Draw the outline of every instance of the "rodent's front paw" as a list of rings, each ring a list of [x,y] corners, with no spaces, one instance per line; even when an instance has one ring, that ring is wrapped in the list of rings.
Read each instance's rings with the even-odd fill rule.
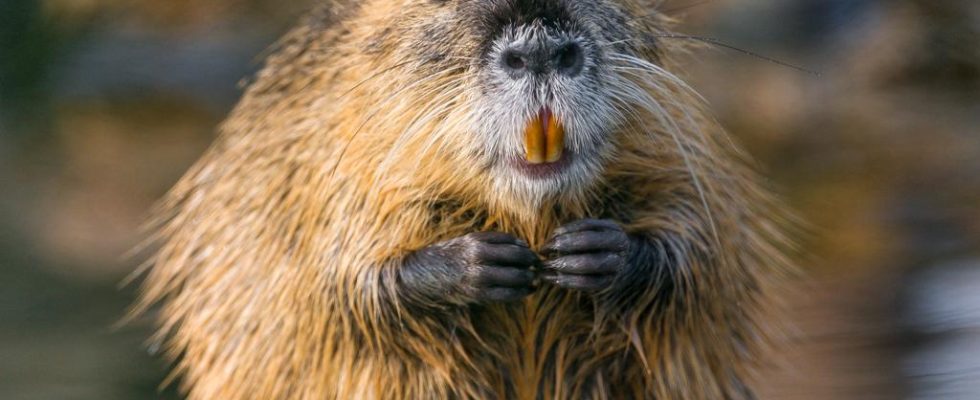
[[[625,265],[630,244],[630,237],[617,222],[606,220],[583,219],[569,224],[557,229],[543,249],[547,259],[544,263],[545,272],[541,275],[543,280],[561,287],[592,292],[600,291],[608,287]]]
[[[476,302],[512,302],[521,300],[533,292],[534,274],[530,269],[540,263],[538,256],[531,250],[526,242],[508,234],[493,232],[481,232],[469,234],[453,240],[449,246],[456,253],[463,263],[463,272],[460,283],[463,293]]]

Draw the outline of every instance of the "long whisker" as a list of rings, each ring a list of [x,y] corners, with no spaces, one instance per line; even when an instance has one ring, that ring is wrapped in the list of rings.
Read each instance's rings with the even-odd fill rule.
[[[424,146],[420,150],[418,155],[423,156],[429,154],[433,145],[439,142],[439,150],[445,149],[447,142],[446,140],[439,141],[437,138],[444,137],[443,133],[448,131],[451,129],[457,129],[458,128],[459,121],[455,121],[452,125],[447,125],[443,120],[434,133],[428,136]]]
[[[783,61],[749,50],[730,44],[715,38],[694,35],[678,34],[672,34],[668,33],[655,35],[652,37],[671,39],[687,40],[696,41],[727,49],[753,57],[757,58],[770,63],[793,69],[800,72],[819,77],[822,73]]]
[[[680,127],[666,111],[658,100],[645,91],[641,90],[633,90],[631,94],[637,104],[654,114],[666,124],[668,124],[667,130],[684,161],[685,167],[694,185],[711,228],[713,237],[717,244],[720,240],[712,210],[707,200],[705,188],[699,176],[695,171],[694,164],[687,148],[679,136]],[[654,80],[649,80],[645,83],[652,85],[655,90],[668,95],[666,89]],[[657,77],[665,77],[665,72],[658,67],[646,69]],[[613,56],[611,58],[625,61],[634,62],[634,58],[620,55],[619,57]],[[687,115],[689,126],[693,127],[693,120]],[[667,77],[668,81],[673,83],[676,78]]]
[[[353,141],[359,136],[365,126],[383,110],[383,107],[403,93],[407,91],[432,81],[440,75],[455,70],[456,68],[446,69],[432,74],[427,77],[404,86],[392,93],[385,99],[375,106],[375,110],[370,113],[354,132],[350,138],[344,145],[338,157],[331,170],[329,175],[333,176],[342,162]]]
[[[401,133],[387,153],[383,161],[379,164],[378,171],[383,173],[388,170],[388,166],[395,155],[399,153],[403,147],[407,144],[408,140],[415,136],[416,133],[451,107],[452,103],[450,99],[463,90],[458,85],[458,79],[454,79],[446,82],[423,93],[420,97],[426,97],[431,93],[439,93],[421,107],[422,111],[415,116],[415,117]],[[454,84],[458,86],[450,91],[441,92],[447,88],[453,86]],[[376,175],[375,182],[379,181],[384,176]]]
[[[660,105],[650,101],[651,99],[647,93],[641,88],[631,81],[614,75],[615,85],[619,90],[612,91],[615,96],[614,100],[622,103],[620,110],[633,116],[637,120],[641,120],[639,113],[636,109],[636,104],[645,105],[645,109],[656,114],[661,118],[665,118],[662,113],[653,109],[663,109]],[[692,277],[688,274],[682,273],[673,269],[666,269],[672,279],[676,279],[679,273],[681,279],[690,284]],[[689,164],[686,164],[685,167],[690,176],[694,179],[694,175]],[[640,135],[649,134],[638,129],[630,129]],[[682,152],[683,150],[679,145],[678,147]]]
[[[612,54],[611,58],[618,60],[627,62],[636,66],[640,71],[649,72],[653,72],[656,76],[665,78],[682,90],[682,93],[688,95],[691,100],[696,100],[690,104],[696,103],[707,104],[708,102],[702,95],[684,81],[672,73],[655,64],[637,57],[620,54]],[[744,158],[749,157],[734,143],[730,137],[724,136],[728,141],[729,148],[736,154]],[[679,109],[685,109],[688,107],[679,107]],[[686,117],[690,118],[689,114],[685,113]],[[621,68],[630,68],[628,67],[618,67]]]
[[[715,38],[693,35],[681,34],[664,33],[649,35],[648,38],[671,39],[695,41],[737,52],[773,64],[789,68],[802,73],[817,77],[823,76],[820,72],[816,71],[771,57],[763,55],[754,51],[742,48]],[[624,39],[606,43],[599,43],[598,46],[603,47],[610,47],[618,44],[634,42],[638,42],[645,45],[649,45],[649,41],[645,38],[633,38],[629,39]]]
[[[337,97],[339,98],[343,98],[345,97],[368,82],[378,78],[396,69],[400,68],[409,64],[416,61],[410,60],[392,66],[371,75],[363,79]]]

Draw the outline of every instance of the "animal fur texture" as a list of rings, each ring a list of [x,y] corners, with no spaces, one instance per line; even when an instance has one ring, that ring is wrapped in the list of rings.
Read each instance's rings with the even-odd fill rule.
[[[790,265],[781,228],[782,211],[747,165],[744,156],[703,109],[701,99],[673,72],[671,57],[685,48],[664,37],[671,21],[656,12],[656,2],[633,0],[368,0],[336,1],[323,7],[283,38],[224,125],[214,145],[164,199],[156,221],[159,249],[150,262],[138,311],[155,310],[162,325],[158,337],[175,361],[175,373],[189,399],[724,399],[751,398],[752,372],[772,325],[765,311],[774,300],[771,294]],[[584,293],[546,285],[520,303],[473,305],[433,303],[425,307],[405,304],[396,274],[406,256],[428,245],[476,231],[508,232],[539,249],[558,226],[583,218],[609,219],[656,244],[660,260],[647,275],[619,277],[641,283],[638,290]],[[502,41],[523,36],[564,37],[580,41],[590,61],[582,80],[516,84],[501,79],[492,60]],[[499,160],[520,149],[520,125],[544,102],[550,102],[569,127],[568,146],[580,156],[567,172],[546,180],[526,180]]]

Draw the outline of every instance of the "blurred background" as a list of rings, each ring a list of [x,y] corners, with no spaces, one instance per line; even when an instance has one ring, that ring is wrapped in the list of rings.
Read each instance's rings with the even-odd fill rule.
[[[682,21],[676,30],[710,37],[822,73],[815,76],[729,50],[707,47],[684,57],[685,75],[712,105],[719,119],[745,144],[788,201],[812,226],[803,263],[809,277],[791,289],[792,344],[771,361],[761,381],[763,399],[980,399],[980,2],[971,0],[667,0],[662,8]],[[214,129],[240,94],[239,82],[258,69],[258,56],[308,8],[311,1],[233,0],[1,0],[0,5],[0,399],[108,399],[177,398],[171,389],[159,390],[167,365],[143,344],[152,327],[145,319],[116,330],[114,326],[135,296],[135,287],[119,285],[137,263],[122,256],[140,240],[137,229],[152,205],[212,141]]]

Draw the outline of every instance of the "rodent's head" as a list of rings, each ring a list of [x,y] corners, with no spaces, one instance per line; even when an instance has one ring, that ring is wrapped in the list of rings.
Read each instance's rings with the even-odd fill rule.
[[[631,81],[640,69],[658,68],[647,61],[659,56],[652,39],[666,19],[654,13],[654,2],[627,0],[401,0],[395,5],[389,2],[371,1],[359,4],[360,24],[371,24],[373,33],[363,35],[365,54],[375,53],[406,78],[402,85],[415,87],[402,92],[393,88],[388,94],[404,97],[398,101],[417,104],[423,119],[453,121],[442,126],[436,147],[466,155],[465,159],[484,168],[493,184],[486,189],[524,204],[541,204],[542,200],[580,191],[596,180],[616,152],[617,133],[635,114],[635,103],[644,101],[641,89]]]

